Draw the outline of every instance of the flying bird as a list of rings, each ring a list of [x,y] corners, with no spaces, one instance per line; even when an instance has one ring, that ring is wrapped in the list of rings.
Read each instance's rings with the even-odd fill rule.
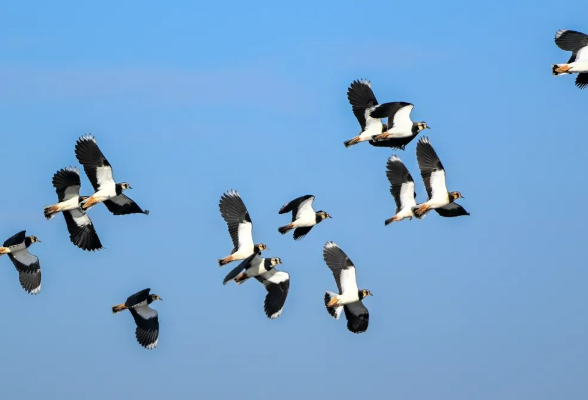
[[[239,285],[253,277],[265,286],[267,292],[264,304],[264,310],[268,318],[274,319],[280,316],[282,311],[288,294],[290,277],[287,272],[275,270],[275,266],[279,265],[282,263],[280,258],[262,258],[260,251],[248,257],[229,273],[224,279],[223,284],[227,284],[231,280],[235,282]]]
[[[340,293],[326,292],[324,299],[326,308],[329,314],[338,320],[343,310],[347,320],[347,326],[350,331],[354,333],[361,333],[367,331],[369,320],[369,313],[362,301],[365,297],[372,295],[370,291],[366,289],[358,289],[356,278],[356,269],[353,263],[343,251],[334,242],[330,241],[325,244],[323,251],[324,261],[332,272]]]
[[[321,211],[315,212],[312,206],[315,197],[312,195],[306,195],[295,199],[285,205],[279,210],[279,214],[282,214],[292,212],[292,222],[289,224],[278,228],[278,230],[282,235],[295,228],[293,236],[295,240],[299,240],[308,234],[313,227],[328,218],[332,218],[327,212]]]
[[[41,242],[36,236],[26,236],[26,231],[23,230],[6,240],[0,250],[0,255],[7,254],[19,273],[19,281],[24,290],[30,294],[35,295],[39,293],[41,289],[41,271],[38,257],[29,253],[28,248],[34,243]]]
[[[230,255],[218,260],[219,266],[222,266],[233,261],[242,260],[253,254],[268,249],[264,243],[254,244],[252,234],[253,225],[247,209],[237,191],[230,190],[221,196],[219,207],[221,215],[226,222],[234,247]]]
[[[113,315],[128,309],[133,317],[137,326],[135,333],[138,343],[142,346],[150,350],[155,348],[158,343],[159,328],[158,315],[157,311],[149,307],[152,302],[158,300],[163,300],[156,294],[149,294],[151,288],[147,288],[136,293],[128,297],[126,302],[112,307]]]
[[[385,220],[385,226],[395,221],[401,221],[406,218],[412,219],[413,215],[413,209],[416,205],[416,197],[414,181],[410,173],[398,156],[394,155],[387,160],[387,169],[386,174],[391,186],[390,191],[397,206],[395,215],[391,218]]]
[[[96,204],[103,202],[110,212],[115,215],[123,215],[137,213],[149,214],[148,210],[143,210],[131,199],[122,192],[131,188],[130,184],[126,182],[118,183],[114,182],[112,167],[99,148],[93,135],[86,135],[79,138],[76,143],[75,150],[76,156],[79,162],[83,165],[85,172],[95,191],[93,195],[82,201],[82,209],[87,209]]]
[[[92,251],[101,249],[102,245],[92,222],[86,212],[81,208],[81,204],[88,196],[79,196],[79,192],[81,185],[80,178],[78,169],[74,167],[62,168],[54,174],[52,181],[58,197],[58,203],[44,208],[44,212],[45,216],[48,220],[54,217],[57,213],[62,212],[65,219],[71,242],[78,247],[84,250]]]
[[[416,153],[419,166],[421,173],[428,195],[428,201],[418,205],[413,208],[413,213],[418,218],[422,218],[429,210],[434,209],[443,217],[455,217],[465,215],[470,215],[463,207],[453,201],[464,197],[458,191],[448,192],[446,185],[446,173],[440,160],[429,141],[428,137],[421,137],[417,145]]]
[[[563,50],[572,52],[572,56],[566,64],[553,64],[552,71],[555,76],[560,75],[578,73],[575,84],[578,88],[582,89],[588,86],[588,35],[583,33],[571,30],[559,30],[555,36],[555,42],[557,46]]]
[[[407,144],[411,141],[424,129],[430,129],[425,122],[413,122],[409,116],[415,105],[405,102],[393,102],[378,104],[369,81],[365,80],[355,80],[348,89],[348,98],[354,113],[362,129],[359,135],[345,142],[345,146],[349,147],[364,141],[368,141],[376,147],[388,147],[403,150]],[[382,123],[382,118],[387,118],[387,124]]]

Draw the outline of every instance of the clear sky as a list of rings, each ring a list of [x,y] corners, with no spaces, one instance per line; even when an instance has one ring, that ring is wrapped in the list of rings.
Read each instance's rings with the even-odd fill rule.
[[[206,2],[108,1],[8,2],[0,10],[0,122],[2,185],[0,239],[24,229],[43,240],[32,248],[43,268],[43,289],[39,296],[26,295],[8,258],[0,258],[0,291],[2,300],[0,396],[5,399],[85,398],[164,399],[376,399],[519,400],[586,399],[588,392],[586,228],[588,214],[581,201],[588,196],[585,123],[588,91],[575,89],[572,76],[552,77],[550,65],[570,58],[552,42],[557,29],[588,31],[588,2],[572,0],[564,4],[529,1],[436,1],[398,2],[384,1]],[[360,131],[346,98],[347,85],[357,78],[370,78],[378,100],[414,102],[413,119],[426,121],[433,129],[427,132],[446,169],[449,189],[461,191],[471,216],[445,220],[436,215],[385,227],[383,221],[395,213],[384,168],[391,151],[362,144],[346,150],[341,143]],[[101,205],[90,212],[105,249],[97,253],[83,252],[69,242],[64,219],[43,220],[42,207],[57,200],[50,179],[59,168],[75,164],[74,143],[80,135],[92,132],[120,180],[132,183],[131,196],[152,214],[114,217]],[[255,240],[266,243],[291,275],[291,291],[281,318],[271,321],[263,314],[264,289],[255,280],[239,287],[220,284],[230,267],[218,268],[215,260],[231,252],[231,241],[217,207],[221,193],[231,188],[239,190],[253,218]],[[324,291],[337,288],[322,258],[322,245],[334,240],[357,265],[359,285],[375,293],[366,302],[371,318],[368,333],[354,335],[327,314],[322,303]],[[160,313],[161,332],[158,349],[149,352],[135,343],[133,318],[127,313],[112,316],[110,307],[146,286],[165,299],[154,306]],[[298,243],[276,231],[290,219],[276,213],[285,202],[303,194],[315,194],[315,206],[333,215]],[[419,201],[427,196],[417,170],[414,142],[398,154],[415,177]],[[90,193],[89,181],[83,176],[83,193]]]

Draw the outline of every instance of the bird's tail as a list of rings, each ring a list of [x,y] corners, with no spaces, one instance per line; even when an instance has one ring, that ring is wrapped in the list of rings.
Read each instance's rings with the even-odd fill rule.
[[[9,253],[9,249],[5,247],[0,247],[0,256],[4,254],[5,254]]]
[[[295,227],[291,224],[289,224],[278,228],[278,231],[282,234],[284,234],[293,229]]]
[[[556,64],[552,65],[552,71],[553,75],[557,76],[558,75],[569,74],[569,72],[570,66],[567,64]]]
[[[48,220],[52,219],[55,215],[56,214],[60,211],[58,205],[50,205],[52,206],[48,206],[44,207],[44,214],[46,219]]]
[[[385,220],[385,226],[389,225],[390,223],[394,222],[396,217],[395,216],[391,218]]]
[[[338,319],[339,319],[340,316],[343,309],[343,306],[333,306],[332,304],[336,303],[337,299],[337,294],[332,292],[325,292],[324,300],[326,308],[328,312],[333,318]]]
[[[232,257],[230,256],[225,257],[220,259],[218,259],[218,266],[221,267],[231,262],[232,261]]]
[[[360,138],[359,137],[355,137],[353,138],[348,140],[344,142],[345,147],[347,148],[357,144],[360,142]]]
[[[116,305],[112,307],[112,311],[114,315],[115,314],[123,311],[127,308],[125,304],[126,303],[121,303],[123,304]]]

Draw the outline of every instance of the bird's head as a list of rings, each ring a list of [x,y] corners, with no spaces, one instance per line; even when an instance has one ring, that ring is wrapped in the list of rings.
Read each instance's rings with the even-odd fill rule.
[[[155,301],[157,300],[162,301],[162,300],[159,295],[156,294],[152,294],[150,295],[151,301]]]
[[[417,122],[416,124],[417,132],[419,132],[425,129],[431,129],[427,124],[426,122]]]
[[[266,244],[260,243],[255,245],[255,252],[258,253],[265,250],[269,250],[269,249]]]
[[[40,243],[41,241],[35,236],[32,235],[28,237],[29,239],[31,244],[39,242]]]
[[[320,218],[322,220],[329,218],[332,218],[331,215],[326,212],[322,211],[318,211],[317,214]]]
[[[282,262],[280,258],[271,258],[270,261],[270,265],[272,266],[276,266],[282,264]]]
[[[359,292],[359,296],[361,300],[362,299],[368,296],[373,296],[370,290],[365,289],[361,289]]]
[[[461,193],[457,191],[452,191],[454,192],[450,192],[450,193],[452,200],[452,201],[460,198],[464,198],[464,197]]]
[[[120,185],[121,189],[123,190],[132,189],[132,188],[129,183],[125,182],[122,182]]]

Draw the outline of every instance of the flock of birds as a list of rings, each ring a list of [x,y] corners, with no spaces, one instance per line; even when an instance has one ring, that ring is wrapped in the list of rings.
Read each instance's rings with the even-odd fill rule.
[[[80,196],[81,182],[79,169],[75,167],[62,168],[54,174],[52,182],[59,202],[44,208],[44,215],[49,220],[60,212],[64,217],[71,242],[82,250],[93,251],[102,249],[102,243],[87,212],[94,206],[102,202],[113,215],[150,214],[122,192],[132,188],[128,182],[115,183],[111,165],[99,148],[94,136],[86,135],[79,138],[75,146],[76,158],[83,168],[95,192],[90,196]],[[264,258],[261,253],[269,248],[263,243],[254,244],[252,220],[244,203],[237,191],[229,190],[221,196],[219,207],[221,215],[226,223],[234,246],[231,254],[218,260],[219,267],[235,261],[242,261],[223,279],[223,284],[233,281],[239,285],[254,277],[267,291],[264,304],[264,312],[271,320],[281,315],[288,295],[290,278],[289,273],[275,269],[282,263],[280,258]],[[422,135],[416,146],[416,158],[428,197],[426,201],[417,204],[414,179],[397,154],[387,160],[386,175],[390,184],[390,191],[396,205],[395,215],[385,221],[385,225],[414,217],[420,219],[433,209],[442,217],[456,217],[470,214],[454,200],[464,197],[457,191],[448,191],[446,184],[446,172],[428,137]],[[378,103],[368,80],[355,80],[348,89],[347,96],[362,130],[358,135],[344,142],[346,148],[368,141],[372,146],[403,150],[423,129],[430,129],[426,122],[412,122],[410,115],[415,105],[405,102]],[[338,292],[325,292],[324,301],[327,312],[337,320],[344,311],[349,331],[361,334],[368,329],[369,313],[362,300],[371,295],[369,289],[358,289],[355,266],[346,253],[330,240],[323,246],[324,261],[333,274]],[[35,236],[27,236],[24,230],[8,238],[0,248],[0,255],[7,254],[17,270],[21,287],[30,294],[38,294],[41,289],[41,271],[39,259],[28,250],[31,245],[41,241]],[[159,334],[158,312],[148,306],[154,301],[163,300],[147,288],[129,296],[125,302],[112,307],[113,314],[129,310],[137,325],[135,333],[137,341],[145,348],[152,349],[157,346]],[[582,89],[588,86],[588,35],[572,30],[561,30],[556,33],[555,42],[562,50],[571,51],[572,55],[568,63],[552,65],[553,75],[578,74],[575,85]],[[289,202],[279,210],[279,214],[292,213],[292,222],[278,228],[281,235],[293,230],[293,238],[298,241],[308,235],[312,228],[331,217],[327,212],[313,210],[314,195],[304,195]]]

